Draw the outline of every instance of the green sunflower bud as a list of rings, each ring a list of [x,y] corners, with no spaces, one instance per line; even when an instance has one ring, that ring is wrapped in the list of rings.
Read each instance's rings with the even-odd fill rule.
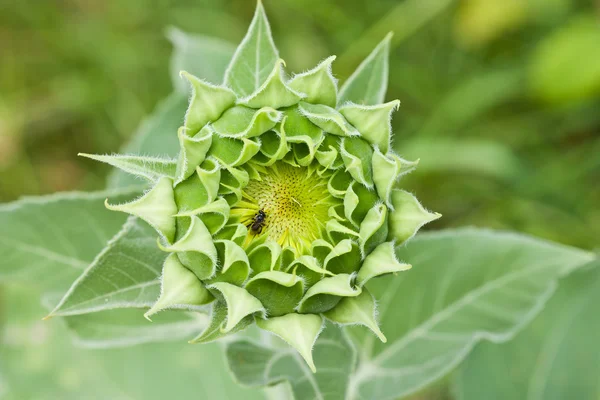
[[[191,96],[184,123],[177,133],[181,149],[176,160],[131,156],[87,156],[151,181],[153,187],[133,202],[115,205],[106,202],[108,208],[133,214],[157,229],[159,247],[169,254],[163,267],[161,296],[145,315],[147,319],[163,309],[211,304],[211,323],[191,342],[209,342],[237,332],[255,322],[259,328],[274,333],[296,348],[313,371],[312,348],[326,318],[339,324],[362,324],[385,342],[376,320],[375,301],[365,285],[371,278],[412,268],[397,259],[395,248],[410,239],[422,225],[441,216],[424,209],[413,195],[397,188],[399,177],[415,168],[416,162],[405,161],[391,150],[391,117],[400,102],[356,104],[351,101],[359,75],[367,72],[360,66],[352,88],[341,99],[331,69],[335,57],[329,57],[313,69],[288,79],[273,43],[264,12],[260,3],[249,30],[230,63],[223,85],[211,84],[184,71],[180,74],[190,85]]]

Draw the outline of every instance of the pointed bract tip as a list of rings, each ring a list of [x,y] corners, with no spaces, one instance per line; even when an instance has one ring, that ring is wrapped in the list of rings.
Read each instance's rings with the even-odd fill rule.
[[[383,333],[378,329],[375,333],[382,343],[387,343],[387,339]]]
[[[148,311],[149,312],[144,313],[144,318],[148,320],[149,322],[153,322],[151,318],[149,317],[153,314],[152,310],[153,311],[152,309]]]
[[[48,314],[48,315],[40,319],[43,321],[46,321],[50,319],[55,315],[52,314]]]
[[[394,35],[394,33],[395,32],[392,31],[388,32],[384,38],[384,41],[387,41],[390,42]]]

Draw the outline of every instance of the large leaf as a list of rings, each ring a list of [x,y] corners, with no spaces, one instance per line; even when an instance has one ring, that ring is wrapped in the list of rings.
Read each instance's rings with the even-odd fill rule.
[[[161,274],[163,262],[167,255],[158,248],[156,240],[157,235],[153,229],[145,223],[131,216],[128,221],[77,280],[73,284],[69,290],[49,316],[62,316],[82,314],[117,308],[125,308],[129,307],[138,308],[150,307],[157,299],[160,293],[160,282],[158,278]],[[143,312],[139,311],[140,317]]]
[[[189,91],[188,85],[179,75],[182,69],[197,77],[215,84],[220,84],[223,79],[225,71],[235,51],[235,46],[229,42],[216,38],[186,33],[176,28],[170,28],[167,33],[167,36],[173,44],[174,48],[170,63],[171,75],[173,82],[173,87],[179,92],[187,95]]]
[[[241,97],[248,96],[257,91],[266,80],[273,69],[278,58],[278,52],[273,40],[269,23],[262,5],[259,0],[254,16],[247,33],[237,49],[229,65],[225,74],[225,84]]]
[[[356,352],[352,344],[343,331],[333,325],[329,324],[317,339],[313,350],[315,361],[318,366],[317,372],[313,374],[300,355],[293,349],[289,347],[271,347],[244,339],[227,344],[226,353],[230,368],[238,382],[247,386],[262,386],[269,385],[288,380],[295,399],[310,399],[331,400],[344,398],[350,374],[354,368],[356,360]]]
[[[241,388],[233,383],[224,363],[221,350],[216,344],[192,345],[183,342],[159,343],[114,349],[85,349],[73,347],[65,327],[58,321],[41,321],[44,311],[38,302],[30,300],[39,297],[39,293],[10,287],[6,294],[7,325],[0,335],[0,357],[4,381],[8,390],[3,400],[43,399],[79,400],[77,399],[154,400],[169,398],[180,399],[204,398],[211,399],[239,399],[256,400],[264,398],[259,391]]]
[[[82,347],[97,348],[103,348],[124,347],[146,343],[176,341],[185,341],[190,339],[205,327],[208,322],[208,316],[189,312],[169,312],[158,314],[151,322],[144,318],[142,310],[134,309],[118,309],[87,314],[64,317],[63,319],[73,336],[74,343]]]
[[[156,108],[154,112],[141,123],[138,129],[134,134],[132,140],[122,149],[121,153],[148,155],[162,157],[170,159],[176,157],[179,151],[179,143],[177,135],[178,128],[183,125],[184,115],[187,109],[187,97],[183,94],[174,92],[159,104]],[[140,184],[145,182],[134,176],[117,169],[113,169],[108,178],[107,184],[109,188],[118,188],[135,184]]]
[[[413,393],[446,374],[464,358],[476,343],[484,339],[500,343],[511,338],[537,314],[555,290],[557,278],[594,257],[584,251],[520,235],[473,229],[465,229],[420,235],[406,246],[397,249],[398,258],[415,266],[409,273],[369,281],[367,286],[379,301],[379,312],[381,329],[389,340],[385,345],[364,329],[353,328],[364,357],[351,381],[349,399],[393,399]]]
[[[32,283],[43,289],[65,289],[88,265],[125,222],[126,216],[107,210],[102,203],[108,196],[122,203],[140,192],[140,187],[130,187],[116,191],[107,191],[88,193],[72,192],[34,198],[27,198],[0,206],[0,253],[3,257],[0,261],[0,281],[14,281]]]
[[[388,83],[389,53],[391,34],[388,34],[384,39],[358,67],[342,86],[339,93],[338,104],[342,104],[349,101],[359,104],[368,105],[380,104],[384,101]]]
[[[524,330],[511,341],[505,344],[481,343],[471,354],[456,376],[456,395],[458,400],[483,399],[489,400],[512,399],[532,400],[595,399],[600,398],[600,387],[597,380],[600,375],[600,349],[596,341],[600,334],[600,314],[597,309],[600,302],[600,261],[594,261],[589,267],[576,271],[562,281],[559,288],[542,313]]]

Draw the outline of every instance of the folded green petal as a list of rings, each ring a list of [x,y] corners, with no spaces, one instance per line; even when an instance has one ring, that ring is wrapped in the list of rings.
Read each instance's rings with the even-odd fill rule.
[[[172,242],[175,237],[175,218],[174,216],[177,212],[177,206],[174,200],[173,183],[172,179],[164,177],[158,180],[155,186],[139,198],[131,202],[117,205],[112,205],[108,203],[108,198],[105,204],[108,209],[124,212],[137,216],[145,221],[158,231],[161,236],[165,238],[167,242]]]
[[[276,270],[279,262],[279,257],[282,251],[281,246],[276,242],[272,241],[268,241],[250,250],[248,256],[251,269],[256,273],[267,271]]]
[[[341,297],[353,297],[359,295],[362,291],[360,287],[354,287],[353,282],[355,276],[348,274],[340,274],[335,276],[324,278],[309,288],[298,306],[298,312],[304,314],[308,313],[315,314],[325,312],[331,310],[341,299]]]
[[[354,179],[369,188],[373,187],[373,179],[372,162],[373,148],[364,140],[357,137],[351,138],[343,138],[341,145],[341,153],[346,169]]]
[[[417,231],[425,224],[441,217],[441,214],[427,211],[412,194],[402,190],[393,190],[391,198],[393,209],[390,213],[389,220],[389,238],[400,244],[406,241],[416,234]]]
[[[184,306],[201,306],[212,302],[214,298],[194,273],[181,264],[176,254],[170,254],[166,259],[163,267],[161,279],[161,292],[159,297],[155,304],[143,316],[150,320],[151,315],[168,308],[178,308]]]
[[[179,128],[178,134],[180,146],[180,151],[177,164],[176,184],[186,179],[195,172],[197,167],[205,160],[206,155],[210,148],[212,143],[212,132],[208,129],[203,129],[199,133],[192,137],[188,136],[186,128]]]
[[[258,298],[265,308],[268,316],[275,317],[287,314],[292,312],[302,297],[304,290],[304,284],[301,278],[296,275],[278,271],[266,271],[258,274],[249,280],[246,285],[246,289],[249,293]]]
[[[359,233],[338,221],[338,220],[333,219],[326,222],[326,230],[330,239],[335,242],[338,242],[344,239],[353,238],[355,239],[359,237]]]
[[[196,216],[192,216],[188,230],[178,241],[171,245],[165,246],[159,242],[159,247],[164,251],[177,253],[182,264],[192,271],[200,280],[211,278],[216,273],[217,253],[211,234],[202,221]]]
[[[363,325],[370,329],[383,343],[388,341],[381,331],[376,320],[376,305],[373,297],[364,287],[362,291],[357,297],[343,297],[340,301],[334,308],[324,313],[324,316],[332,321],[342,325]]]
[[[289,143],[296,144],[305,144],[312,160],[317,149],[323,140],[324,136],[322,129],[317,126],[304,117],[296,106],[287,109],[285,112],[286,118],[282,123],[281,130]]]
[[[387,217],[387,208],[384,204],[380,204],[373,207],[367,214],[360,226],[359,235],[359,243],[361,252],[363,257],[368,255],[372,251],[381,243],[384,242],[388,234],[388,229],[386,217]]]
[[[373,145],[377,146],[384,154],[387,153],[390,147],[392,131],[391,120],[391,115],[393,111],[397,110],[400,104],[400,100],[395,100],[391,102],[377,105],[362,105],[349,103],[341,107],[339,111],[346,119],[351,124],[359,131],[361,136]]]
[[[210,149],[210,155],[217,159],[220,162],[225,165],[234,167],[244,164],[257,154],[260,149],[260,142],[256,142],[249,139],[244,138],[240,140],[230,138],[214,136],[211,148]]]
[[[391,273],[395,273],[408,270],[413,267],[409,264],[403,263],[397,259],[393,242],[385,242],[376,247],[365,259],[357,275],[356,282],[361,287],[365,285],[371,278]]]
[[[355,136],[359,134],[353,126],[349,124],[341,114],[333,108],[322,104],[313,104],[305,102],[299,102],[299,109],[300,113],[310,120],[314,124],[329,133],[340,136]]]
[[[373,166],[373,180],[379,197],[385,202],[388,207],[393,208],[391,201],[391,194],[395,184],[402,176],[412,171],[416,168],[418,161],[408,161],[403,159],[391,152],[385,156],[377,147],[373,154],[372,164]]]
[[[294,76],[288,84],[291,88],[307,95],[304,101],[314,104],[323,104],[331,107],[335,107],[337,102],[337,81],[334,77],[331,71],[331,63],[335,60],[336,56],[330,56],[314,68],[306,72]]]
[[[205,281],[206,284],[212,284],[218,282],[226,282],[238,286],[242,286],[247,279],[250,273],[250,267],[248,257],[244,249],[232,240],[224,240],[215,240],[215,246],[217,250],[218,258],[221,265],[216,275],[212,278]]]
[[[244,329],[254,322],[254,315],[249,315],[245,317],[233,328],[227,331],[224,328],[228,321],[228,309],[226,303],[223,301],[214,301],[211,314],[211,320],[208,326],[195,338],[189,341],[189,343],[207,343],[224,338],[225,337],[231,335]]]
[[[295,90],[288,86],[284,79],[284,75],[283,66],[285,65],[284,61],[280,59],[276,63],[272,71],[263,84],[253,93],[247,97],[238,100],[238,104],[244,105],[252,108],[271,107],[277,109],[294,105],[298,103],[303,98],[307,96]]]
[[[349,185],[353,183],[353,179],[351,175],[341,170],[337,170],[330,178],[328,182],[328,192],[333,196],[337,198],[344,198]]]
[[[234,329],[241,320],[246,317],[258,313],[264,313],[265,310],[260,301],[246,291],[246,289],[224,282],[217,282],[206,287],[210,290],[219,292],[227,306],[227,317],[224,323],[221,327],[222,331],[226,333]]]
[[[320,266],[318,260],[312,256],[304,255],[297,258],[288,266],[283,266],[289,271],[293,271],[294,275],[297,275],[303,279],[306,286],[311,286],[327,275],[332,275],[332,272],[328,271]]]
[[[285,155],[289,152],[290,148],[287,142],[284,130],[272,130],[261,135],[261,147],[260,151],[252,161],[263,166],[269,166],[279,160],[283,159]],[[258,157],[263,156],[265,157]]]
[[[323,320],[319,315],[309,314],[288,314],[283,316],[274,318],[263,319],[257,318],[256,322],[259,328],[273,333],[281,338],[291,346],[297,350],[307,363],[313,373],[317,371],[312,356],[312,349],[317,338],[323,327]]]
[[[323,264],[325,269],[335,274],[339,274],[343,273],[350,274],[355,272],[361,268],[361,253],[358,245],[352,240],[348,239],[344,239],[335,246],[326,257]]]
[[[211,234],[213,235],[219,232],[225,225],[229,219],[230,207],[226,200],[222,198],[220,198],[213,202],[196,209],[178,213],[177,216],[199,216],[202,221],[208,229]]]
[[[200,166],[196,168],[197,175],[207,194],[207,199],[209,202],[215,200],[217,196],[220,182],[221,178],[221,170],[219,165],[216,160],[206,159]]]
[[[239,138],[250,138],[261,135],[274,127],[281,119],[283,114],[271,107],[264,107],[257,110],[243,106],[238,105],[227,110],[223,114],[219,119],[212,124],[212,127],[217,134],[224,137]]]
[[[190,83],[192,90],[192,94],[187,112],[186,113],[184,125],[189,131],[190,136],[192,136],[210,122],[217,120],[223,112],[235,104],[236,98],[234,93],[231,89],[221,86],[216,86],[200,79],[184,71],[179,74]]]
[[[401,166],[397,159],[392,158],[385,156],[377,147],[373,154],[372,162],[373,170],[373,180],[379,197],[391,208],[391,193],[395,182],[399,176]]]

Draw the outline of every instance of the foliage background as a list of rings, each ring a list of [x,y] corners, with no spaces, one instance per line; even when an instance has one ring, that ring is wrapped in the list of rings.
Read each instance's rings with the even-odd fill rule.
[[[390,83],[387,98],[403,101],[394,121],[396,150],[407,159],[421,157],[420,168],[406,179],[405,186],[418,193],[423,204],[445,215],[427,229],[472,225],[515,230],[587,249],[597,248],[600,235],[600,147],[600,3],[590,0],[465,0],[377,1],[269,0],[264,1],[278,47],[291,70],[302,71],[330,54],[338,54],[333,71],[342,81],[387,31],[395,31],[390,62]],[[117,150],[135,131],[139,121],[173,90],[168,71],[172,46],[165,34],[171,26],[237,43],[244,34],[256,4],[246,0],[131,0],[125,1],[61,0],[41,2],[32,0],[0,0],[0,202],[20,197],[73,189],[92,190],[103,188],[109,167],[75,156],[78,152],[109,153]],[[53,364],[32,361],[42,372]],[[12,315],[0,314],[1,319],[15,321]]]

